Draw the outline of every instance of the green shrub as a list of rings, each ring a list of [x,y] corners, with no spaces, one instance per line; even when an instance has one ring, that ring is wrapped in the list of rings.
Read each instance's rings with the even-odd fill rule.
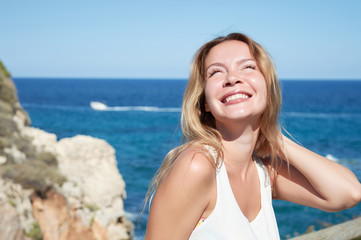
[[[38,223],[36,222],[35,221],[32,225],[32,227],[29,231],[25,233],[25,237],[26,236],[34,240],[42,240],[42,234],[41,229]]]
[[[18,102],[15,86],[11,80],[4,80],[0,85],[0,99],[5,102],[11,105],[11,106],[15,105],[16,102]]]
[[[7,115],[12,116],[14,113],[13,107],[8,103],[4,102],[5,101],[0,100],[0,113],[6,114]]]
[[[0,71],[2,71],[5,77],[6,77],[10,78],[11,76],[11,75],[7,70],[3,63],[2,62],[1,60],[0,62]]]
[[[85,207],[89,209],[91,212],[95,212],[95,211],[99,210],[99,207],[94,204],[87,203],[86,205],[85,203]]]
[[[55,168],[58,164],[56,157],[51,153],[49,152],[47,152],[43,151],[45,152],[40,152],[36,157],[37,160],[45,163],[46,164],[50,166],[55,166]]]
[[[37,154],[35,146],[32,143],[32,138],[25,136],[27,137],[18,137],[13,139],[14,144],[15,144],[19,151],[23,152],[29,160],[30,159],[36,159]]]
[[[1,173],[3,178],[11,179],[15,182],[22,185],[23,188],[28,189],[34,189],[39,195],[44,196],[47,191],[51,189],[54,184],[56,183],[61,186],[66,179],[58,171],[56,167],[50,166],[40,161],[35,160],[31,160],[23,163],[18,163],[6,164],[2,166]]]
[[[10,147],[11,143],[11,140],[10,139],[6,137],[0,136],[0,149],[4,149],[5,148]]]
[[[16,204],[13,198],[9,198],[8,201],[8,202],[11,206],[15,208],[16,206]]]
[[[1,114],[0,112],[0,136],[12,136],[14,132],[18,132],[18,128],[15,122],[13,121],[11,116],[5,114]]]
[[[94,214],[90,220],[89,224],[90,228],[93,224],[95,220],[95,217]]]

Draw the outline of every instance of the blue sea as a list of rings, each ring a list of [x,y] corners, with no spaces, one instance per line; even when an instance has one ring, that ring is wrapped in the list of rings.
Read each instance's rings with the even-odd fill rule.
[[[182,141],[179,122],[182,97],[186,86],[186,80],[171,79],[167,80],[145,79],[54,79],[14,78],[19,98],[22,105],[31,117],[32,126],[57,134],[58,139],[84,134],[107,140],[116,150],[117,166],[126,183],[127,198],[125,202],[125,210],[129,219],[134,222],[136,239],[143,239],[148,215],[147,209],[143,215],[139,215],[150,180],[158,168],[167,152]],[[349,168],[361,179],[361,81],[295,80],[282,80],[281,84],[283,93],[282,121],[287,130],[304,146]],[[282,201],[273,201],[280,233],[283,239],[305,232],[311,225],[318,229],[354,218],[361,215],[361,203],[351,209],[336,213],[330,213]]]

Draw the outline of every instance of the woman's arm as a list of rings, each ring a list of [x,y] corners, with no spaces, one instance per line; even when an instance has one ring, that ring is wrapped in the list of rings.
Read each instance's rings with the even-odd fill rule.
[[[308,206],[318,208],[325,211],[339,211],[344,209],[353,207],[361,201],[361,185],[357,178],[350,170],[343,166],[319,155],[295,143],[283,135],[285,156],[289,159],[290,167],[288,171],[287,164],[283,164],[275,180],[275,188],[276,198],[289,201]]]
[[[200,153],[193,149],[188,149],[176,159],[173,167],[167,174],[156,193],[152,202],[145,239],[148,240],[183,240],[188,239],[207,206],[209,203],[211,191],[216,189],[215,184],[215,169],[213,165],[204,154]]]

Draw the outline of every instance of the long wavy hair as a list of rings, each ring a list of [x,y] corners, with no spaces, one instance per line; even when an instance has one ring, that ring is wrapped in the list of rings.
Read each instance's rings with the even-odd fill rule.
[[[218,156],[214,164],[218,167],[224,156],[221,141],[222,137],[215,127],[215,120],[213,116],[210,112],[205,111],[205,95],[204,91],[206,83],[205,74],[205,61],[208,54],[213,47],[226,41],[235,40],[243,42],[247,44],[253,57],[255,58],[256,62],[266,81],[267,89],[267,106],[260,119],[260,129],[259,134],[254,151],[254,157],[265,158],[269,158],[275,173],[279,170],[280,164],[279,157],[284,157],[282,149],[282,138],[279,116],[282,98],[278,80],[273,62],[270,56],[263,47],[244,34],[238,33],[232,33],[226,36],[216,38],[204,44],[196,53],[192,65],[188,84],[184,96],[182,105],[181,124],[183,135],[183,144],[170,151],[166,156],[151,182],[145,199],[145,203],[154,195],[168,171],[172,166],[176,158],[187,148],[193,144],[209,145],[214,148]],[[204,154],[210,158],[212,158],[208,152],[204,150]]]

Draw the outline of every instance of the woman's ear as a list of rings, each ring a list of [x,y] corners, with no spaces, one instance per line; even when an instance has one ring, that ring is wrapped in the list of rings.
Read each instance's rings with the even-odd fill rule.
[[[210,112],[206,99],[204,104],[205,110],[206,112]]]

